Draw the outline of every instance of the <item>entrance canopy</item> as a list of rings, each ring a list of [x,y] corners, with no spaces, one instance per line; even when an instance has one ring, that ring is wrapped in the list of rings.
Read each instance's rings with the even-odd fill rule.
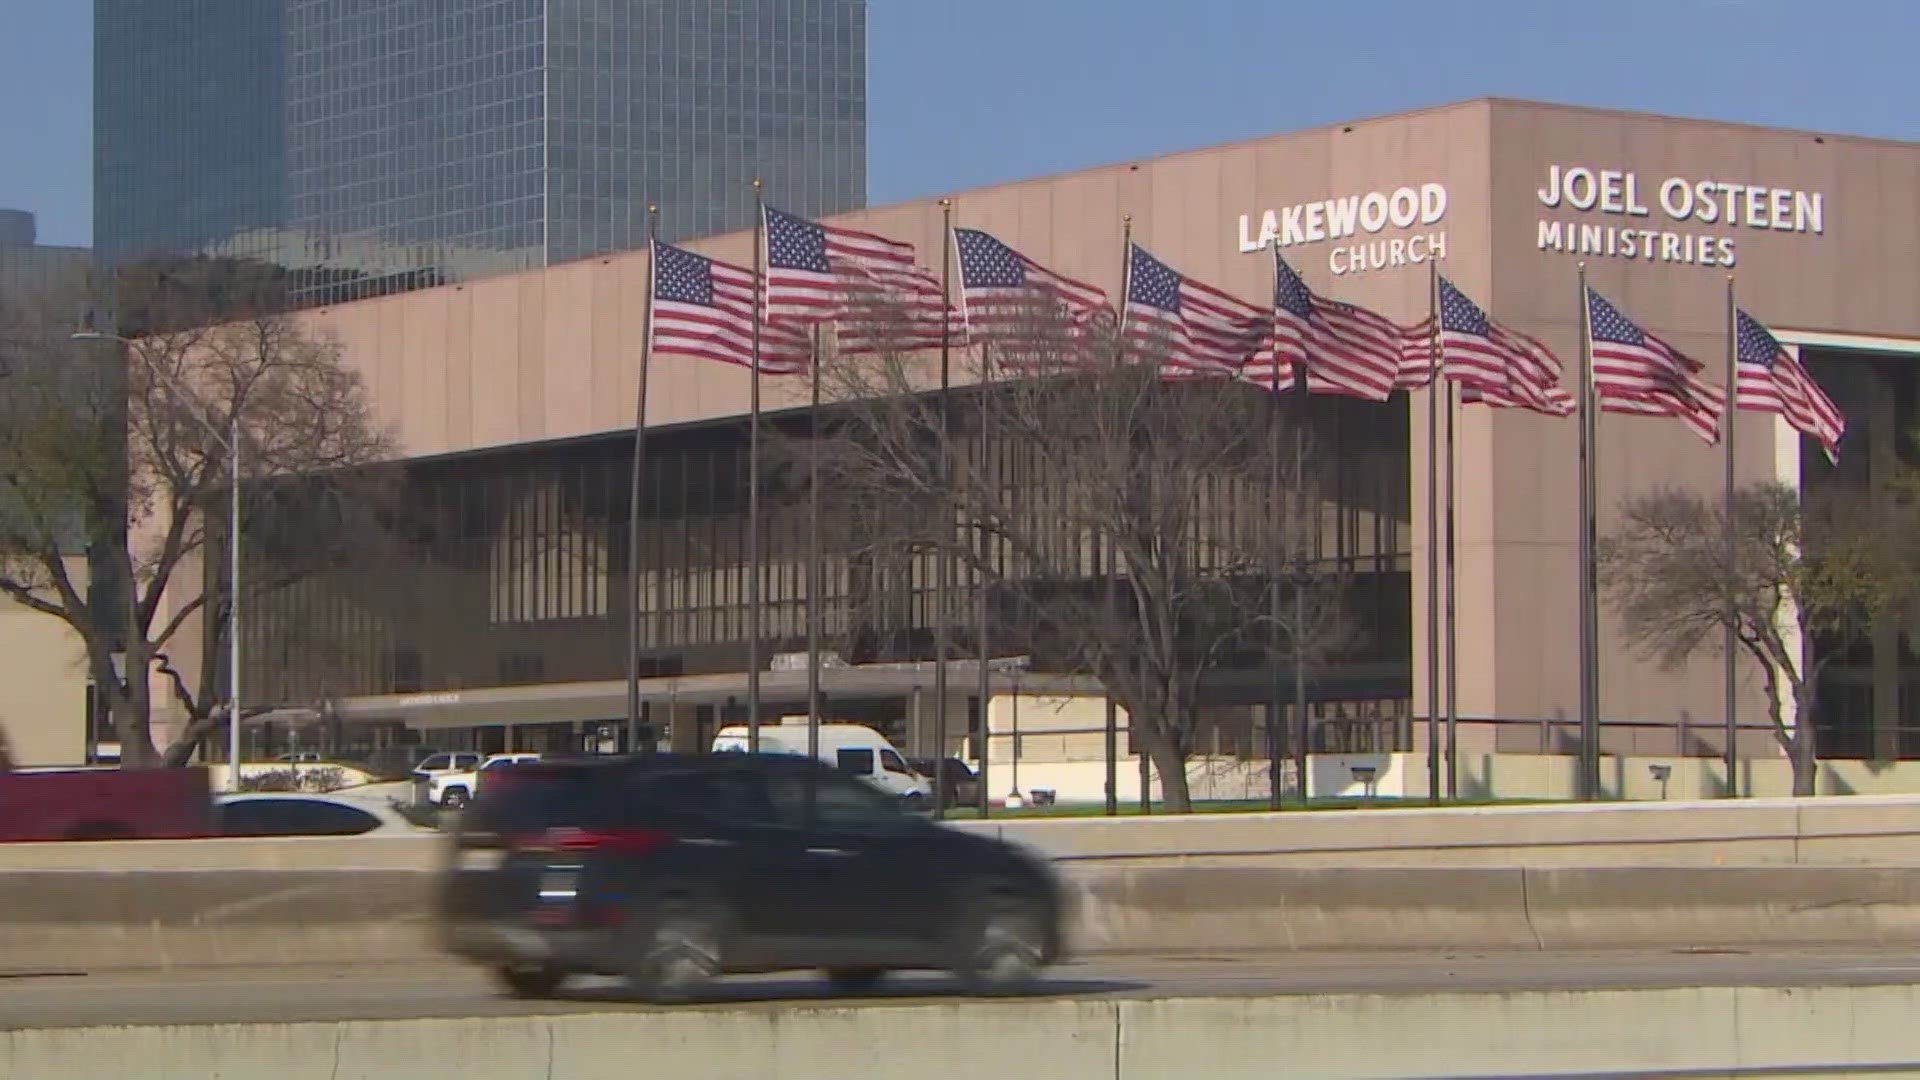
[[[402,722],[416,730],[568,722],[604,722],[626,716],[627,684],[624,680],[597,681],[354,697],[339,701],[336,715],[345,722]],[[862,700],[904,698],[934,685],[934,663],[821,666],[821,692],[830,700]],[[747,672],[642,679],[639,696],[656,718],[688,706],[735,704],[744,708],[747,697]],[[759,690],[763,706],[805,711],[807,699],[807,670],[762,671]],[[1054,676],[1023,675],[1028,663],[1025,656],[989,661],[990,688],[997,693],[1011,690],[1017,678],[1022,690],[1068,685],[1072,680]],[[976,661],[950,661],[947,666],[950,691],[969,694],[977,685],[979,670]]]

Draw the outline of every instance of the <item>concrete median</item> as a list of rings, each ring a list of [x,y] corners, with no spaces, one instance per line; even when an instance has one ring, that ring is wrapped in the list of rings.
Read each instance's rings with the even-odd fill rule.
[[[1698,802],[1384,809],[1118,818],[1008,819],[957,822],[952,826],[1021,843],[1056,859],[1093,864],[1290,867],[1792,866],[1803,865],[1920,866],[1920,796],[1859,796]],[[307,838],[0,845],[0,873],[22,870],[223,870],[430,869],[445,859],[445,839],[429,834],[372,838]]]
[[[1779,867],[1773,868],[1612,867],[1593,868],[1401,867],[1284,868],[1068,865],[1064,870],[1073,898],[1068,938],[1078,953],[1272,951],[1354,949],[1581,949],[1843,944],[1864,945],[1920,944],[1920,869]],[[289,871],[15,872],[0,878],[0,973],[184,968],[233,965],[351,965],[411,962],[438,955],[431,936],[433,874],[415,870]]]
[[[374,1080],[402,1073],[416,1080],[623,1080],[637,1072],[692,1080],[751,1077],[817,1080],[847,1076],[917,1077],[945,1062],[973,1075],[1080,1080],[1154,1080],[1185,1075],[1234,1080],[1296,1075],[1328,1078],[1721,1075],[1920,1076],[1920,1031],[1912,1023],[1920,988],[1909,986],[1813,988],[1712,988],[1485,993],[1337,994],[1235,999],[1051,1000],[859,1006],[774,1005],[536,1016],[286,1024],[46,1029],[0,1032],[0,1074],[12,1080],[52,1080],[125,1073],[131,1061],[142,1079]]]
[[[433,954],[429,928],[432,874],[417,871],[347,870],[343,871],[289,871],[17,872],[0,875],[0,973],[164,969],[236,965],[359,964],[403,962]]]

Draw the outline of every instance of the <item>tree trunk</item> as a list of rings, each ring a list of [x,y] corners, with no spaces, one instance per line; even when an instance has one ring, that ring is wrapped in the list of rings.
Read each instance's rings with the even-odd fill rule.
[[[152,739],[150,720],[150,696],[144,679],[123,678],[114,669],[111,657],[104,649],[90,650],[90,659],[96,691],[105,695],[114,734],[119,744],[120,767],[124,769],[147,769],[162,766],[161,757]],[[134,671],[135,657],[130,654],[126,660],[128,673]]]
[[[152,739],[150,717],[146,702],[136,701],[132,695],[117,693],[112,695],[111,706],[114,731],[119,742],[121,769],[145,769],[162,767],[163,761]]]
[[[1795,721],[1793,737],[1788,748],[1792,771],[1792,794],[1796,797],[1809,797],[1817,794],[1817,767],[1818,761],[1815,729],[1810,702],[1801,702]]]
[[[1803,738],[1795,737],[1790,755],[1792,770],[1792,794],[1796,797],[1808,797],[1816,795],[1817,761],[1812,751],[1811,741]]]
[[[1164,735],[1159,735],[1151,740],[1149,756],[1160,781],[1163,808],[1168,812],[1184,814],[1193,811],[1185,759]]]

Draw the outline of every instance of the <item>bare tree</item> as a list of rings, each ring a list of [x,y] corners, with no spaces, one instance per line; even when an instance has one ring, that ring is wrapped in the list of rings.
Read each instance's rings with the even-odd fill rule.
[[[90,675],[106,696],[124,767],[179,766],[230,717],[210,662],[192,688],[168,657],[188,621],[200,616],[209,644],[225,639],[233,599],[216,553],[225,550],[230,472],[227,432],[238,429],[242,451],[243,551],[252,569],[244,589],[255,599],[321,567],[365,524],[384,480],[368,468],[386,456],[390,445],[375,423],[358,375],[343,365],[337,351],[262,304],[235,321],[190,325],[157,309],[165,303],[150,294],[139,307],[152,331],[129,342],[69,340],[82,295],[60,292],[8,300],[0,321],[8,380],[0,447],[0,593],[69,627],[83,641]],[[189,721],[163,748],[155,745],[148,672],[168,677]],[[91,565],[91,581],[75,574],[81,555]],[[187,569],[209,561],[197,585]]]
[[[1297,453],[1268,391],[1227,377],[1166,378],[1151,349],[1118,349],[1109,327],[1073,326],[1056,311],[1021,312],[1018,345],[954,353],[954,383],[967,389],[942,402],[934,359],[911,341],[885,348],[885,335],[863,327],[877,352],[823,359],[821,378],[832,416],[822,436],[826,492],[856,526],[864,550],[894,556],[951,552],[966,578],[990,588],[1001,628],[1043,661],[1097,677],[1129,714],[1137,742],[1154,763],[1168,809],[1189,810],[1186,762],[1200,747],[1200,684],[1209,671],[1257,661],[1277,649],[1283,664],[1326,655],[1338,636],[1343,582],[1336,571],[1309,574],[1318,499],[1313,455]],[[1278,575],[1289,601],[1274,605],[1267,586]],[[971,621],[967,612],[951,612],[956,627]]]
[[[1809,504],[1790,486],[1769,482],[1735,492],[1730,527],[1721,499],[1671,488],[1623,499],[1620,526],[1599,545],[1598,560],[1602,593],[1621,618],[1626,633],[1645,656],[1675,667],[1698,655],[1723,655],[1726,628],[1731,624],[1738,647],[1761,674],[1775,737],[1791,761],[1794,795],[1813,795],[1817,762],[1816,689],[1822,668],[1835,653],[1862,639],[1880,608],[1905,591],[1906,573],[1895,559],[1890,536],[1845,499]],[[1795,708],[1790,723],[1783,703],[1790,700]]]

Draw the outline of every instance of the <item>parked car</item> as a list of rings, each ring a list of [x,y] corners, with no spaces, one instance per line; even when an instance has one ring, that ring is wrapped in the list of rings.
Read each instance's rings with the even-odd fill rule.
[[[455,831],[453,859],[439,890],[440,939],[451,953],[489,966],[507,990],[524,998],[550,995],[572,974],[623,975],[640,996],[658,1002],[689,1001],[712,978],[734,972],[820,969],[836,989],[868,988],[893,969],[951,970],[974,993],[1019,990],[1062,954],[1061,892],[1047,862],[993,838],[949,828],[907,811],[900,801],[819,761],[796,755],[722,754],[700,757],[668,755],[529,765],[484,788]]]
[[[209,774],[203,766],[183,769],[121,770],[113,768],[44,769],[0,772],[0,841],[193,838],[211,835],[211,804]]]
[[[426,757],[412,767],[410,775],[417,781],[430,781],[437,775],[452,772],[473,771],[486,756],[478,752],[452,752],[448,753],[436,753]]]
[[[818,729],[818,758],[848,775],[861,777],[873,786],[910,803],[923,803],[932,797],[932,786],[925,777],[915,772],[886,737],[869,726],[847,723],[822,723]],[[810,736],[805,724],[762,725],[759,735],[761,753],[806,755]],[[747,726],[727,726],[717,732],[711,749],[716,753],[747,751],[751,742]]]
[[[948,757],[939,760],[924,758],[911,759],[909,763],[915,772],[931,781],[935,778],[936,770],[940,770],[939,783],[943,808],[978,805],[980,794],[979,780],[974,770],[959,758]]]
[[[483,781],[495,775],[501,770],[539,762],[542,756],[538,753],[504,753],[489,755],[465,767],[429,773],[426,785],[426,803],[446,809],[458,810],[468,805],[477,793]],[[457,755],[453,758],[461,762],[479,755]]]
[[[227,794],[216,797],[214,811],[214,834],[235,837],[291,836],[404,835],[432,832],[415,826],[390,806],[370,799],[357,799],[336,794],[276,793]]]

